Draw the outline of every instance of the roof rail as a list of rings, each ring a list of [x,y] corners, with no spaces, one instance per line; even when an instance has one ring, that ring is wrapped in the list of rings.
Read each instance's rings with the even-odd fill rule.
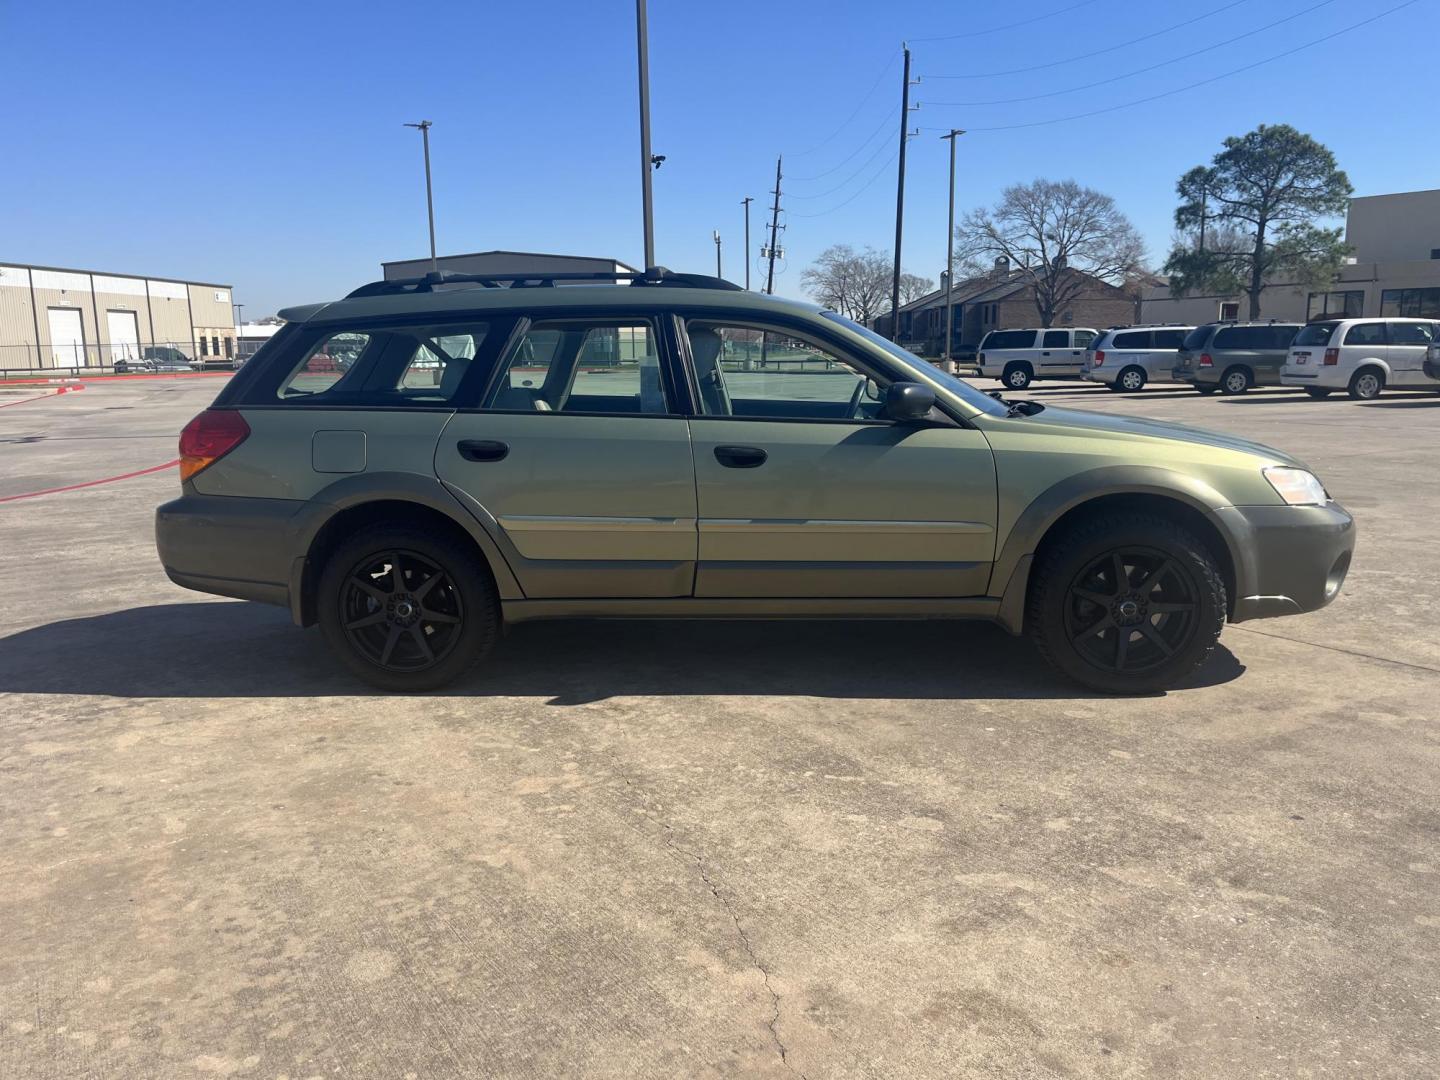
[[[555,287],[557,283],[586,282],[619,282],[628,280],[632,286],[661,286],[743,291],[741,286],[718,277],[674,272],[662,267],[652,267],[644,271],[590,272],[571,272],[532,274],[484,274],[449,272],[430,272],[420,277],[377,281],[361,286],[348,294],[346,299],[363,297],[433,292],[438,285],[476,285],[487,288],[516,288]]]

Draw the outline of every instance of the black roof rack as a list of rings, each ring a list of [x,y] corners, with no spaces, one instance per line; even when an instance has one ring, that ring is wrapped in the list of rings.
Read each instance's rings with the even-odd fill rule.
[[[663,267],[652,267],[644,271],[590,272],[571,272],[532,274],[483,274],[448,272],[433,272],[414,278],[374,281],[349,292],[346,298],[433,292],[438,285],[476,285],[487,288],[516,288],[555,287],[557,283],[610,281],[614,282],[629,281],[631,285],[641,287],[660,286],[742,291],[743,287],[715,276],[673,272]]]

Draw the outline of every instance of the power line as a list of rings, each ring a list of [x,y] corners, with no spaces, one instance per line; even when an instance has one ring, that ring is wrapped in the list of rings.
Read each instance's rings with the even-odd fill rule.
[[[953,80],[972,80],[1031,73],[1091,60],[1096,57],[1121,50],[1183,28],[1251,1],[1247,0],[1231,0],[1231,2],[1183,21],[1145,35],[1101,49],[1082,53],[1045,64],[976,74],[950,74],[926,75],[930,79]]]
[[[1420,2],[1420,0],[1406,0],[1381,12],[1311,41],[1265,58],[1202,80],[1197,80],[1171,90],[1115,105],[1066,116],[1025,123],[969,128],[970,132],[999,132],[1032,128],[1068,122],[1106,114],[1178,95],[1280,60],[1347,34]],[[949,130],[937,127],[924,129],[938,131]]]
[[[880,123],[862,143],[844,159],[825,171],[806,177],[791,177],[791,179],[800,182],[812,182],[823,178],[837,171],[864,150],[879,134],[887,129],[891,121],[891,117],[887,114]]]
[[[1065,95],[1099,87],[1171,66],[1267,31],[1337,2],[1337,0],[1319,0],[1321,1],[1287,16],[1217,43],[1202,48],[1189,50],[1179,55],[1151,65],[1092,83],[1029,95],[1010,98],[959,102],[927,102],[932,105],[941,106],[974,107],[1021,103]]]
[[[863,185],[842,202],[828,209],[807,214],[799,214],[786,210],[787,218],[811,219],[821,217],[837,211],[850,204],[873,185],[879,178],[887,173],[889,167],[898,158],[899,152],[898,147],[892,151],[890,156]]]
[[[950,35],[912,38],[911,42],[923,42],[965,39],[986,36],[1034,24],[1093,4],[1098,0],[1082,0],[1069,6],[1024,20],[984,30]]]
[[[860,113],[870,98],[879,87],[899,54],[898,50],[890,54],[875,81],[863,97],[852,114],[827,137],[809,149],[791,155],[793,157],[803,157],[815,152],[829,143],[844,130]]]
[[[792,200],[797,199],[803,200],[822,199],[834,194],[846,187],[850,182],[863,173],[884,150],[887,144],[884,140],[877,145],[875,150],[861,165],[844,180],[827,191],[811,195],[801,195],[791,192],[787,193]],[[892,118],[887,118],[887,125],[892,122]]]

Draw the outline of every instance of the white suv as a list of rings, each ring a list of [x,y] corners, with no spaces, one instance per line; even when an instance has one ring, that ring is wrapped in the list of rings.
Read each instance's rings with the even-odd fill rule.
[[[1122,327],[1105,331],[1090,346],[1086,353],[1082,373],[1087,380],[1103,383],[1113,390],[1125,392],[1139,391],[1148,381],[1175,381],[1173,374],[1181,346],[1186,336],[1194,326]]]
[[[1428,346],[1440,339],[1440,323],[1427,319],[1383,318],[1312,322],[1301,329],[1292,343],[1280,379],[1282,385],[1303,387],[1312,397],[1322,397],[1344,388],[1353,399],[1374,400],[1386,386],[1396,389],[1440,389],[1440,382],[1426,375],[1424,367]]]
[[[1098,331],[1090,328],[1033,328],[990,331],[979,343],[976,371],[980,376],[1001,379],[1009,389],[1023,390],[1033,379],[1054,378],[1080,378],[1085,350],[1098,335]]]

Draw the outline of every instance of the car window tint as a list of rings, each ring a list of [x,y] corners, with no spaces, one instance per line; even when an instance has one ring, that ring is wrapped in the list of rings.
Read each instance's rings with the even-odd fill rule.
[[[878,418],[881,404],[878,384],[846,359],[826,347],[783,330],[692,320],[686,325],[700,398],[700,412],[707,416],[731,416],[770,419],[804,419],[861,420]]]
[[[1294,339],[1299,327],[1295,325],[1276,324],[1270,327],[1270,339],[1269,348],[1276,349],[1287,349]]]
[[[655,328],[645,320],[535,322],[512,348],[482,408],[504,411],[663,414],[669,410],[662,381]]]
[[[1112,340],[1111,347],[1115,349],[1148,349],[1150,340],[1150,331],[1131,331],[1133,332],[1117,333]]]
[[[1344,345],[1377,345],[1384,344],[1386,340],[1385,323],[1361,323],[1353,326],[1347,331],[1344,341]]]
[[[1042,343],[1042,348],[1069,348],[1069,340],[1068,331],[1062,330],[1053,330],[1044,332]]]
[[[359,359],[372,345],[371,334],[348,330],[330,334],[323,338],[310,349],[279,387],[278,397],[283,400],[308,397],[332,391],[349,378]]]
[[[1434,338],[1434,324],[1417,322],[1413,323],[1390,323],[1390,345],[1413,345],[1428,346]]]
[[[1201,348],[1214,328],[1210,326],[1202,326],[1190,331],[1183,340],[1182,347],[1187,350],[1193,350]]]
[[[1292,346],[1319,346],[1328,344],[1339,324],[1333,323],[1312,323],[1303,327],[1296,335],[1292,342]]]
[[[1075,347],[1081,349],[1088,348],[1095,339],[1097,335],[1093,332],[1088,330],[1078,330],[1074,332],[1075,334]]]
[[[1003,349],[1030,348],[1034,346],[1035,338],[1035,332],[1026,330],[1017,330],[1013,331],[993,331],[987,336],[982,344],[981,348],[996,350]]]
[[[1168,329],[1153,331],[1153,348],[1160,350],[1178,350],[1182,345],[1185,335],[1185,331],[1178,329]]]

